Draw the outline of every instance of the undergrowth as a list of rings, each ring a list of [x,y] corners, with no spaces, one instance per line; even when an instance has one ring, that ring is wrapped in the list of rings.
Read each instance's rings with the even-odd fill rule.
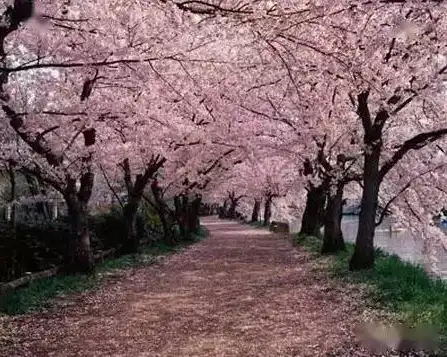
[[[430,278],[421,266],[416,266],[403,261],[395,255],[388,254],[379,249],[375,250],[375,265],[373,269],[355,272],[350,272],[348,268],[349,260],[353,253],[354,244],[346,242],[346,250],[333,255],[329,262],[328,268],[333,277],[356,283],[365,283],[369,288],[367,294],[373,304],[395,313],[400,320],[411,325],[427,324],[436,328],[439,332],[442,346],[446,346],[447,340],[447,283],[439,279]],[[316,237],[296,236],[295,243],[305,248],[316,260],[323,256],[319,254],[322,241]]]
[[[197,242],[208,236],[208,232],[205,227],[200,227],[200,232],[196,235],[192,235],[187,242],[181,242],[173,246],[162,243],[156,243],[140,247],[139,253],[135,254],[125,255],[115,258],[106,259],[95,267],[95,273],[91,275],[77,275],[57,276],[40,279],[32,282],[28,285],[15,291],[11,292],[0,297],[0,313],[4,313],[10,315],[22,314],[34,311],[38,311],[52,306],[53,299],[59,296],[67,294],[86,291],[98,287],[105,275],[104,273],[116,270],[138,267],[150,264],[156,261],[156,257],[166,255],[177,251],[186,246]]]

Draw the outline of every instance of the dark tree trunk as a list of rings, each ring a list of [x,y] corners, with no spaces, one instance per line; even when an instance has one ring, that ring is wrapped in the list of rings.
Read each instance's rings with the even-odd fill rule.
[[[236,209],[238,205],[239,201],[245,195],[237,196],[236,195],[234,191],[231,192],[229,192],[229,196],[226,201],[225,199],[224,206],[224,211],[226,207],[226,203],[229,201],[230,202],[230,206],[225,216],[226,218],[233,219],[237,218],[237,214]]]
[[[139,239],[136,224],[138,210],[145,189],[148,183],[162,166],[166,160],[158,155],[156,156],[152,155],[150,161],[147,165],[143,174],[136,174],[135,183],[132,182],[132,178],[130,166],[128,158],[124,159],[121,165],[124,175],[124,181],[126,185],[128,195],[127,202],[124,208],[124,214],[126,230],[126,239],[121,250],[125,254],[130,254],[138,252],[139,243]]]
[[[259,213],[261,206],[261,201],[257,199],[256,198],[254,203],[253,210],[251,218],[251,222],[258,222],[259,217]]]
[[[264,226],[268,226],[270,222],[271,217],[271,213],[272,197],[268,196],[265,200],[264,211],[264,219],[263,224]]]
[[[163,238],[164,242],[172,246],[175,242],[175,236],[173,230],[173,225],[170,223],[167,209],[164,204],[163,204],[158,207],[157,212],[158,213],[163,230]]]
[[[179,227],[180,235],[182,238],[184,235],[184,231],[183,233],[184,227],[181,215],[181,200],[179,196],[177,195],[175,196],[174,197],[174,213],[175,219]]]
[[[71,237],[68,244],[67,261],[67,268],[69,273],[91,273],[94,269],[94,262],[90,242],[88,219],[88,204],[92,191],[94,183],[94,175],[90,164],[91,156],[84,161],[87,163],[87,171],[82,174],[80,180],[80,186],[78,191],[76,187],[76,180],[68,176],[66,179],[66,188],[62,192],[67,205],[71,228]]]
[[[175,213],[176,220],[179,226],[181,236],[185,240],[190,240],[193,233],[198,233],[200,226],[200,219],[199,214],[201,202],[201,197],[202,196],[198,195],[190,202],[188,195],[184,194],[183,195],[174,197]]]
[[[228,199],[225,199],[223,205],[224,206],[219,207],[219,218],[227,218],[228,214],[227,209],[228,203]]]
[[[230,205],[230,207],[228,211],[228,218],[230,219],[234,219],[235,217],[236,209],[237,205],[237,201],[233,200],[231,200]]]
[[[189,224],[190,232],[196,234],[199,232],[200,226],[200,219],[199,214],[201,205],[201,201],[202,199],[200,195],[196,195],[196,196],[191,203],[188,214],[190,223]]]
[[[198,194],[192,203],[192,210],[194,213],[193,228],[193,232],[195,233],[199,233],[200,227],[200,207],[202,203],[202,196],[199,195]]]
[[[363,179],[363,189],[358,231],[356,239],[356,243],[355,250],[350,262],[350,270],[358,270],[370,268],[374,266],[374,244],[375,223],[378,204],[378,195],[381,182],[387,173],[411,150],[418,150],[435,141],[447,135],[447,128],[426,132],[420,133],[411,138],[404,141],[398,148],[391,157],[380,166],[380,159],[383,142],[383,129],[390,116],[387,110],[380,108],[377,112],[373,121],[368,105],[369,89],[358,94],[357,98],[358,102],[357,109],[357,113],[361,119],[364,130],[364,136],[363,141],[365,145]],[[403,109],[406,105],[402,105],[397,111]]]
[[[163,236],[164,240],[167,244],[172,245],[175,243],[175,238],[173,230],[173,225],[170,221],[169,213],[169,209],[164,201],[162,197],[162,191],[158,185],[158,181],[155,179],[151,185],[151,189],[155,202],[156,209],[160,219],[163,229]]]
[[[189,240],[190,236],[190,222],[188,214],[188,208],[190,204],[189,200],[189,196],[187,194],[183,194],[181,198],[182,198],[181,203],[181,212],[182,220],[184,228],[183,230],[184,234],[184,238],[185,240]]]
[[[70,223],[71,231],[69,243],[67,246],[68,250],[66,256],[66,268],[69,273],[89,273],[93,271],[94,265],[90,242],[88,222],[88,210],[86,202],[81,202],[75,193],[71,193],[65,196],[65,200],[67,205]]]
[[[361,209],[359,217],[359,223],[354,253],[350,261],[349,266],[350,270],[358,270],[372,268],[374,265],[374,244],[375,223],[378,201],[378,195],[381,181],[383,177],[390,168],[406,154],[404,153],[413,148],[413,144],[418,145],[418,140],[425,141],[427,135],[417,136],[404,144],[382,168],[382,173],[380,167],[380,158],[383,144],[382,137],[382,131],[389,117],[388,111],[380,108],[373,121],[368,106],[369,91],[363,91],[357,96],[358,102],[357,113],[361,119],[364,130],[364,136],[363,141],[365,145],[363,176],[363,188],[361,204]]]
[[[359,217],[359,224],[354,253],[349,264],[350,270],[358,270],[372,268],[374,264],[374,247],[373,245],[375,229],[375,222],[378,200],[378,194],[380,185],[379,164],[381,149],[381,145],[373,146],[370,154],[365,154],[363,180],[364,185],[361,203],[361,209]]]
[[[188,240],[190,231],[189,227],[188,210],[189,200],[187,195],[182,194],[182,195],[174,197],[175,211],[176,220],[179,226],[180,234],[183,240]]]
[[[326,196],[324,186],[320,185],[321,186],[311,186],[308,191],[306,200],[306,204],[304,213],[302,219],[300,234],[301,234],[319,237],[321,236],[320,229],[323,223],[325,200],[326,202]]]
[[[329,192],[327,196],[327,202],[325,216],[324,228],[323,243],[321,251],[322,254],[333,253],[343,250],[345,250],[345,245],[341,228],[341,223],[343,211],[343,196],[344,184],[339,182],[336,189],[336,192]]]
[[[123,214],[124,214],[125,225],[126,233],[126,237],[122,249],[122,254],[132,254],[138,252],[139,243],[139,239],[137,229],[137,214],[141,199],[141,197],[131,197],[126,205],[125,205]]]
[[[15,166],[11,161],[8,165],[8,173],[10,181],[10,215],[9,220],[10,218],[10,225],[13,231],[15,236],[17,217],[16,210],[17,212],[16,204],[15,199],[16,201],[16,177]]]

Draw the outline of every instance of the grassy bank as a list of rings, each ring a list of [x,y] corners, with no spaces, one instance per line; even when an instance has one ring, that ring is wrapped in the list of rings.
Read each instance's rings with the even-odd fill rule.
[[[108,259],[96,266],[95,273],[89,276],[85,275],[57,276],[42,279],[32,282],[27,286],[0,297],[0,313],[4,313],[10,315],[15,315],[40,310],[51,307],[54,299],[59,296],[71,293],[86,291],[94,288],[100,285],[101,281],[106,277],[108,273],[118,270],[142,266],[154,263],[158,257],[173,253],[187,246],[203,239],[208,235],[208,231],[202,226],[200,233],[192,237],[190,241],[186,242],[182,242],[174,246],[170,246],[162,243],[158,243],[145,246],[142,246],[138,254],[119,256],[121,257]]]
[[[314,237],[303,237],[295,236],[295,243],[305,248],[317,259],[328,259],[327,267],[334,278],[342,279],[354,283],[363,283],[368,287],[367,297],[373,305],[394,313],[400,321],[411,325],[428,324],[436,328],[440,332],[442,345],[446,345],[447,339],[447,283],[437,279],[431,279],[421,267],[404,262],[394,255],[387,254],[380,250],[376,250],[375,268],[367,271],[353,272],[348,272],[348,262],[353,253],[354,245],[347,242],[346,250],[335,255],[330,258],[322,257],[319,253],[322,241]]]

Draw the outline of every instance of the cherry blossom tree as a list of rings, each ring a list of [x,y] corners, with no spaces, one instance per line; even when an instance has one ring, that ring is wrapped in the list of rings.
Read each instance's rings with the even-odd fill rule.
[[[137,74],[159,73],[153,62],[165,60],[178,63],[182,61],[180,54],[183,48],[187,52],[201,47],[200,39],[194,32],[179,28],[183,21],[178,15],[183,11],[171,12],[170,8],[137,4],[129,5],[125,2],[110,3],[106,2],[57,4],[51,2],[15,1],[13,5],[7,6],[2,16],[1,42],[2,46],[1,89],[2,109],[11,127],[29,147],[33,159],[23,163],[27,172],[42,178],[62,193],[68,205],[73,227],[73,246],[69,248],[71,266],[84,271],[91,270],[92,264],[87,223],[88,203],[92,193],[94,178],[94,150],[98,135],[103,136],[105,127],[112,121],[120,121],[129,116],[135,116],[136,109],[133,102],[147,77]],[[116,89],[124,94],[117,106]],[[93,16],[100,7],[107,16]],[[169,32],[163,27],[170,23]],[[131,192],[139,185],[134,184]],[[181,40],[179,34],[185,34]],[[143,179],[150,175],[142,175]],[[199,40],[192,43],[191,39]]]
[[[296,96],[303,95],[306,81],[310,84],[309,92],[317,96],[303,99],[301,109],[310,103],[314,105],[319,92],[310,89],[319,83],[334,89],[332,104],[336,114],[334,124],[350,129],[354,119],[357,132],[363,146],[363,194],[358,236],[355,253],[351,263],[352,270],[373,266],[373,239],[378,197],[381,183],[394,166],[411,150],[419,150],[444,136],[443,114],[429,118],[419,109],[429,107],[437,114],[445,112],[442,80],[446,70],[443,34],[445,5],[409,1],[404,3],[389,3],[385,4],[340,2],[334,3],[324,3],[313,13],[320,21],[304,21],[298,26],[286,22],[273,32],[260,32],[260,36],[282,60],[291,82],[296,84]],[[328,106],[323,105],[314,111],[318,120],[327,115]],[[401,133],[393,137],[388,136],[385,132],[397,130]],[[420,117],[425,117],[425,124],[421,126]],[[350,157],[349,152],[340,152]],[[306,32],[301,31],[306,25]],[[300,54],[297,59],[297,48]]]

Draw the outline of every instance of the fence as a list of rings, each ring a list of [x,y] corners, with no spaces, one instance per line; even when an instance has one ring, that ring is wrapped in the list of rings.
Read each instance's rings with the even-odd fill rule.
[[[8,203],[0,204],[0,220],[4,222],[11,222],[13,219],[17,222],[47,222],[56,220],[61,215],[65,215],[67,212],[66,203],[61,200],[53,199],[51,200],[35,200],[31,202]]]

